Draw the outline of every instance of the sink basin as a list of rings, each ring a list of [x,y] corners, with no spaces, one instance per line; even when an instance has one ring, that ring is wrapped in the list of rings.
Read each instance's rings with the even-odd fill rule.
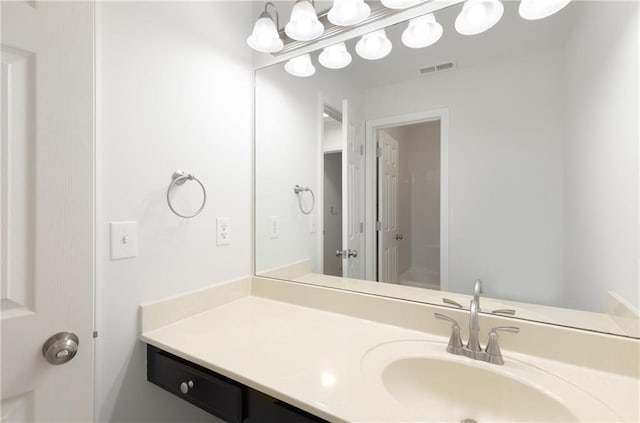
[[[442,359],[414,357],[395,361],[385,368],[382,375],[383,384],[391,395],[401,403],[415,410],[426,414],[447,404],[444,415],[440,412],[438,419],[457,421],[468,418],[481,422],[486,421],[521,421],[574,422],[579,420],[567,408],[541,390],[513,378],[502,375],[493,371]]]
[[[373,387],[377,387],[379,395],[390,397],[405,411],[421,421],[460,422],[466,420],[479,422],[535,422],[620,421],[620,417],[603,403],[578,387],[553,374],[533,365],[506,357],[504,366],[492,364],[446,353],[446,343],[427,341],[397,341],[375,347],[364,356],[362,362],[362,372]]]

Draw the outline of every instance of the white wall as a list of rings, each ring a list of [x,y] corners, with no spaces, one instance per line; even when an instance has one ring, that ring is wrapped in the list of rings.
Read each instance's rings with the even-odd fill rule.
[[[317,72],[311,79],[294,77],[285,72],[282,63],[256,72],[256,138],[256,269],[258,273],[305,260],[312,260],[314,271],[321,271],[320,262],[324,251],[319,248],[321,239],[323,218],[322,207],[323,178],[322,165],[322,147],[323,105],[326,104],[337,110],[341,110],[342,100],[347,97],[358,109],[361,99],[359,91],[338,73],[317,66]],[[297,198],[293,191],[295,184],[311,187],[316,197],[316,206],[309,217],[300,211]],[[279,238],[269,238],[269,219],[272,215],[279,217]],[[309,193],[303,193],[303,204],[307,210],[311,204]],[[310,218],[318,222],[315,234],[310,232]]]
[[[251,52],[245,45],[246,32],[252,23],[251,4],[246,2],[153,3],[149,2],[99,2],[97,6],[98,172],[97,225],[98,247],[97,266],[97,376],[96,421],[140,422],[216,420],[209,415],[146,381],[145,350],[139,337],[138,304],[251,274],[251,144],[252,90]],[[172,172],[179,169],[194,173],[202,180],[208,191],[208,203],[201,215],[190,220],[175,217],[168,208],[164,197]],[[139,226],[139,255],[136,259],[109,261],[109,221],[136,220]],[[232,217],[233,238],[231,246],[216,247],[216,216]],[[197,194],[188,183],[178,197],[188,197],[191,207],[198,202]]]
[[[637,309],[640,301],[640,286],[638,270],[638,141],[640,137],[638,126],[638,77],[638,2],[607,2],[606,8],[599,2],[585,2],[566,45],[567,94],[566,180],[565,214],[566,218],[566,306],[604,312],[607,291],[612,290],[624,298]]]
[[[563,294],[563,244],[562,85],[562,67],[553,65],[562,61],[558,50],[531,52],[502,61],[443,73],[369,90],[364,95],[366,120],[438,109],[448,108],[450,115],[450,287],[452,291],[469,293],[476,278],[485,280],[486,296],[547,304],[561,304]]]

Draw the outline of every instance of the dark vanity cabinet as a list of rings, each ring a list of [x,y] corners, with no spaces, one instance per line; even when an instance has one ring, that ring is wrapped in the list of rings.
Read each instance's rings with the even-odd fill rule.
[[[183,359],[150,345],[147,345],[147,377],[148,381],[157,385],[215,416],[229,423],[316,423],[325,421],[315,416],[212,371]]]

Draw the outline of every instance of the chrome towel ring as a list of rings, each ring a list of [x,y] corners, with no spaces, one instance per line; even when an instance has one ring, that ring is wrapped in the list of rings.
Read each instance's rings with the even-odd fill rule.
[[[307,187],[303,187],[299,185],[295,185],[294,188],[294,193],[297,195],[298,199],[299,207],[302,213],[306,215],[308,215],[313,211],[315,204],[315,197],[314,193],[311,189]],[[311,195],[312,199],[312,203],[310,208],[307,212],[303,209],[301,195],[299,195],[303,192],[309,192]]]
[[[205,206],[207,198],[206,190],[202,182],[198,178],[191,174],[188,174],[182,171],[175,171],[172,175],[172,181],[167,190],[166,196],[168,205],[171,211],[176,215],[183,218],[192,218],[196,216],[201,213]],[[201,206],[191,215],[184,215],[175,210],[171,202],[170,194],[174,186],[180,186],[184,184],[187,180],[192,181],[196,181],[200,186],[202,190],[203,194],[203,200]]]

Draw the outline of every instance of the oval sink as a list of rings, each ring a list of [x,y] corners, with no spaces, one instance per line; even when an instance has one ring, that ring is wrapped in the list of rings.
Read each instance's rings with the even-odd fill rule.
[[[401,403],[419,412],[427,413],[440,409],[437,418],[449,421],[459,421],[467,417],[479,422],[487,421],[493,422],[500,421],[508,422],[521,421],[572,422],[579,420],[568,409],[553,398],[540,390],[514,379],[489,370],[470,366],[462,363],[432,358],[415,357],[397,360],[383,369],[382,382],[391,395]]]
[[[505,365],[496,365],[447,353],[445,343],[425,340],[392,341],[373,348],[362,359],[362,371],[376,396],[381,400],[385,397],[392,399],[417,421],[460,422],[466,420],[480,422],[534,422],[621,421],[620,417],[601,401],[566,380],[535,365],[505,356]]]

